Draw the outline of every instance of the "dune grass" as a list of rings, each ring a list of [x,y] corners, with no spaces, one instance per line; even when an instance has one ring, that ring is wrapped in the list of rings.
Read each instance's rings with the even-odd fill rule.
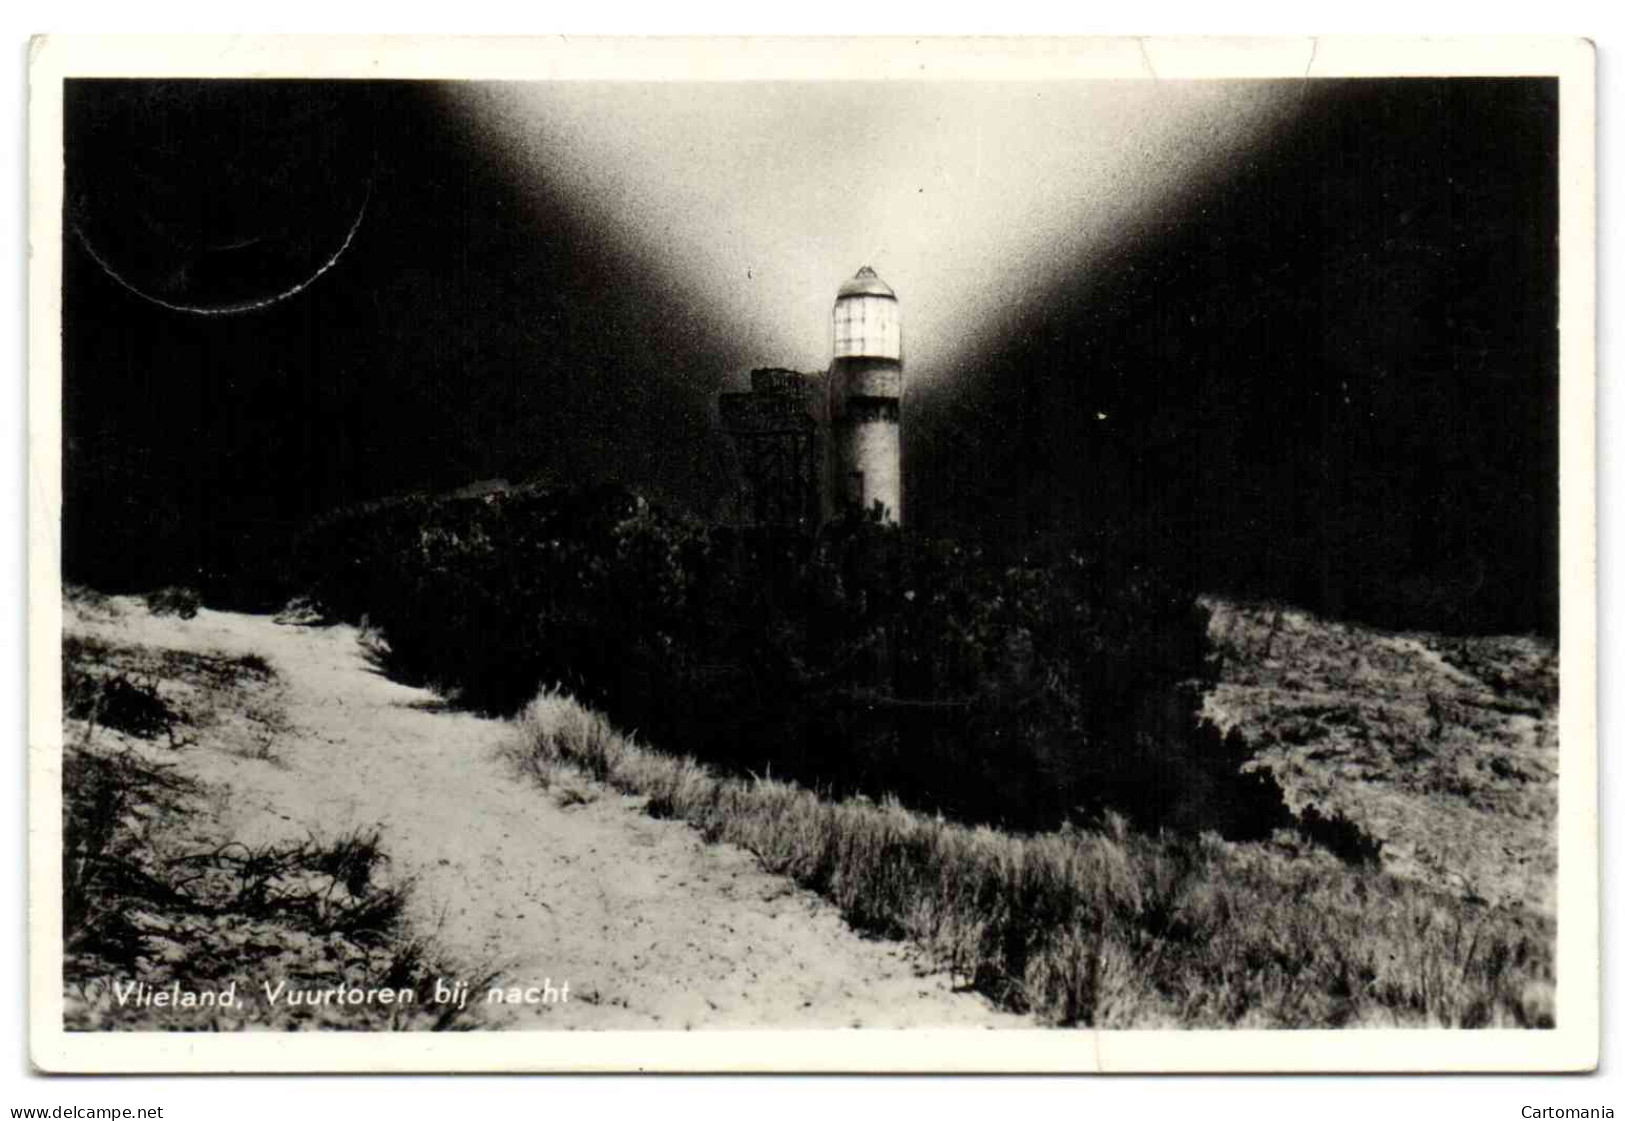
[[[1145,837],[1111,816],[1095,832],[1071,829],[1025,837],[965,826],[910,810],[893,800],[831,799],[771,777],[738,778],[639,744],[563,693],[546,689],[516,719],[515,757],[546,786],[569,769],[646,800],[647,813],[688,821],[709,840],[736,844],[757,855],[763,866],[827,897],[859,930],[915,943],[932,963],[1004,1007],[1058,1025],[1117,1027],[1540,1027],[1552,1025],[1553,942],[1551,922],[1539,915],[1468,902],[1370,870],[1342,865],[1323,854],[1293,856],[1266,845],[1233,845],[1211,836]]]

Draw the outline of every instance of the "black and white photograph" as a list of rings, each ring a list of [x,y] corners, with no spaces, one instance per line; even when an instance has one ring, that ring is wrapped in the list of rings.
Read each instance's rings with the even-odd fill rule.
[[[134,45],[45,43],[33,72],[31,1028],[37,1064],[57,1070],[410,1069],[1574,1069],[1595,1065],[1598,1024],[1590,46],[1579,41],[1167,48],[1129,40],[705,41],[387,45],[317,51],[270,39],[211,61]]]

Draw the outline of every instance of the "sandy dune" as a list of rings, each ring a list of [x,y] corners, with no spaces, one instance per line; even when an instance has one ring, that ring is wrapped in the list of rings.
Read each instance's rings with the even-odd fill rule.
[[[747,852],[702,842],[686,825],[644,817],[636,800],[583,781],[572,784],[591,801],[573,805],[518,778],[500,753],[508,725],[441,708],[432,694],[391,682],[367,666],[351,627],[316,629],[276,625],[270,618],[204,611],[191,621],[153,617],[132,600],[120,620],[85,625],[117,641],[233,653],[259,652],[283,677],[291,730],[280,736],[269,760],[195,747],[184,755],[194,776],[230,791],[223,813],[234,835],[250,843],[341,833],[359,826],[381,825],[392,874],[414,878],[417,921],[461,961],[499,968],[505,985],[569,987],[564,1003],[492,1009],[496,1024],[521,1028],[580,1028],[1025,1026],[1025,1019],[996,1012],[978,995],[953,991],[945,975],[923,971],[904,945],[861,938],[821,899],[759,869]]]

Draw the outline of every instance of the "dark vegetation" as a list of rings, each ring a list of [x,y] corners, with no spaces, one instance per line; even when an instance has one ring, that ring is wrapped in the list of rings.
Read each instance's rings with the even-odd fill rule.
[[[731,773],[773,774],[831,794],[891,794],[927,811],[1018,829],[1049,828],[1115,807],[1144,827],[1215,828],[1230,836],[1261,837],[1291,822],[1268,775],[1241,774],[1246,746],[1196,722],[1198,694],[1215,668],[1207,656],[1206,613],[1179,574],[1104,533],[1043,556],[1002,557],[856,520],[829,526],[816,536],[785,529],[742,530],[672,517],[620,487],[568,490],[522,488],[478,497],[410,500],[368,508],[317,526],[302,544],[307,584],[325,614],[368,624],[379,667],[486,711],[511,715],[543,685],[557,685],[657,744],[673,745]]]
[[[145,601],[148,608],[154,615],[175,615],[183,619],[193,619],[202,605],[201,595],[193,588],[181,585],[170,585],[145,595]]]
[[[1558,595],[1557,83],[1553,78],[1294,81],[1288,121],[1201,192],[1125,228],[1115,250],[1059,270],[1063,283],[1009,292],[1007,332],[984,323],[933,344],[952,359],[912,380],[904,452],[913,525],[944,535],[1020,541],[1149,515],[1180,527],[1179,548],[1199,563],[1205,591],[1291,603],[1327,618],[1466,634],[1556,632]],[[177,316],[125,292],[73,236],[63,245],[63,562],[69,577],[121,592],[195,581],[213,606],[272,610],[282,543],[310,518],[366,498],[495,478],[621,479],[704,512],[727,492],[723,438],[708,416],[726,375],[765,358],[736,323],[692,314],[728,289],[705,275],[675,283],[630,252],[618,221],[595,219],[564,191],[540,186],[433,82],[71,81],[64,90],[65,201],[103,253],[164,284],[202,284],[185,253],[259,222],[270,245],[310,251],[335,244],[360,192],[371,189],[365,222],[343,259],[309,295],[245,316]],[[266,275],[211,271],[215,291]]]
[[[86,668],[88,662],[107,652],[105,644],[70,636],[64,640],[62,675],[64,712],[67,717],[101,725],[141,739],[152,740],[163,734],[176,747],[177,729],[185,725],[187,719],[164,699],[154,676],[134,676],[128,671],[96,673]]]
[[[410,931],[404,912],[409,885],[383,875],[389,861],[375,828],[335,837],[249,845],[222,835],[210,814],[211,793],[179,766],[182,751],[200,750],[219,728],[210,708],[245,708],[252,695],[273,684],[276,673],[264,659],[122,646],[70,635],[64,643],[63,675],[67,741],[64,748],[62,901],[66,1026],[71,1030],[221,1030],[248,1026],[378,1029],[452,1026],[456,1016],[426,1001],[437,973],[453,973],[430,941]],[[339,984],[417,990],[417,1004],[355,1008],[268,1006],[257,988],[262,981],[315,988]],[[121,1006],[109,986],[138,980],[158,990],[178,981],[186,991],[215,991],[236,981],[239,1005],[200,1010]]]
[[[1299,830],[1348,863],[1376,866],[1380,863],[1381,842],[1372,838],[1355,823],[1350,821],[1340,810],[1326,816],[1313,804],[1306,806],[1300,816]]]
[[[469,707],[511,715],[545,685],[561,688],[653,743],[688,753],[727,774],[773,775],[834,797],[892,795],[923,811],[1025,832],[1096,820],[1110,808],[1140,826],[1258,840],[1294,823],[1268,771],[1244,771],[1248,744],[1197,720],[1198,697],[1218,669],[1208,650],[1206,611],[1168,553],[1153,554],[1105,531],[1039,555],[1001,556],[856,520],[828,526],[816,536],[785,529],[742,530],[673,517],[620,487],[560,490],[530,487],[465,498],[417,498],[371,506],[319,524],[300,544],[304,583],[320,614],[365,623],[379,669],[438,689]],[[1312,828],[1350,855],[1359,847],[1321,823]]]

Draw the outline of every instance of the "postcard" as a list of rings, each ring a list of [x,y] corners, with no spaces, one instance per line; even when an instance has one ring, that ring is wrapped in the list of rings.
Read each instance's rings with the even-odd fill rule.
[[[1599,1031],[1594,428],[1594,47],[1561,39],[554,39],[41,37],[31,58],[30,627],[30,1017],[34,1064],[47,1071],[1415,1071],[1592,1069]]]

